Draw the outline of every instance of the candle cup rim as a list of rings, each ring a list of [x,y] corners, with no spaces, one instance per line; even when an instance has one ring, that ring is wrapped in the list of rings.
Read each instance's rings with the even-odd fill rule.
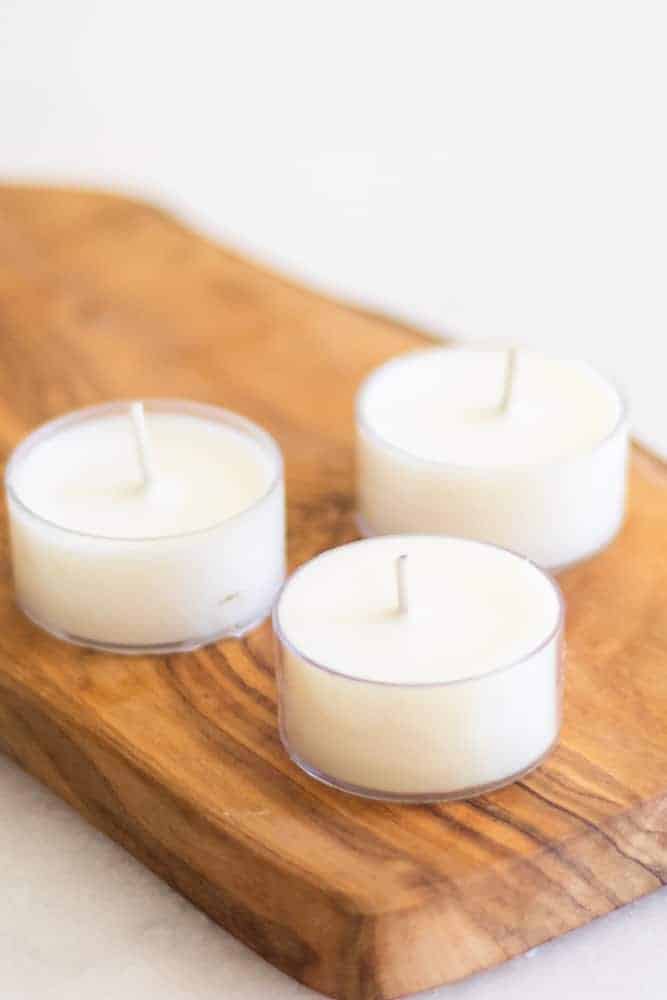
[[[275,467],[269,485],[252,503],[228,517],[201,528],[159,535],[134,537],[100,534],[68,527],[38,513],[20,497],[12,480],[12,473],[33,447],[62,429],[85,421],[89,418],[127,412],[134,399],[118,399],[73,410],[63,415],[44,422],[22,439],[10,453],[4,472],[4,483],[7,497],[27,515],[44,525],[69,535],[105,543],[153,543],[173,541],[206,534],[247,515],[271,496],[282,483],[284,475],[284,463],[281,449],[274,437],[255,422],[231,410],[215,405],[177,397],[143,397],[142,401],[148,411],[175,411],[209,418],[250,436],[270,455]]]
[[[271,616],[275,639],[311,666],[333,676],[363,684],[397,688],[423,689],[461,686],[475,683],[519,667],[564,634],[566,604],[562,591],[553,574],[520,553],[494,543],[452,535],[428,533],[405,533],[361,538],[320,552],[296,568],[283,583],[275,598]],[[291,581],[313,562],[326,558],[329,554],[350,546],[372,544],[391,538],[409,539],[426,538],[452,541],[489,548],[508,554],[531,566],[544,578],[554,594],[557,604],[556,622],[545,637],[520,657],[483,672],[445,680],[424,682],[383,680],[350,674],[320,662],[307,655],[291,640],[287,637],[280,623],[279,608],[281,600]]]
[[[411,357],[433,353],[457,352],[472,353],[503,353],[503,349],[476,348],[473,344],[437,345],[410,350],[391,357],[372,370],[359,385],[355,399],[355,414],[357,425],[365,434],[385,448],[419,463],[445,469],[459,470],[469,472],[483,472],[490,469],[495,470],[538,469],[558,466],[574,462],[590,456],[602,448],[629,424],[629,405],[626,397],[619,387],[616,381],[586,359],[575,359],[519,348],[519,354],[529,354],[552,361],[581,364],[611,389],[618,405],[618,415],[610,430],[588,447],[565,455],[525,462],[489,463],[476,463],[455,462],[447,459],[429,458],[394,443],[373,427],[364,413],[364,401],[372,383],[384,372]]]

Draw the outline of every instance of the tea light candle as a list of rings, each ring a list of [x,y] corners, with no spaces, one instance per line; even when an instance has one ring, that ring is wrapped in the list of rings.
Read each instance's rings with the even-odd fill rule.
[[[357,401],[358,489],[360,528],[367,535],[407,532],[440,533],[489,541],[522,553],[546,568],[560,568],[596,553],[616,535],[624,517],[628,432],[624,405],[616,389],[585,362],[549,359],[532,353],[433,348],[401,356],[376,369],[361,387]]]
[[[15,450],[7,467],[6,478],[13,570],[18,604],[33,621],[59,637],[90,646],[133,653],[189,649],[226,635],[240,635],[266,616],[284,577],[284,494],[281,452],[271,437],[251,422],[217,407],[175,400],[152,400],[142,404],[113,403],[71,413],[38,429]]]
[[[537,765],[557,742],[562,704],[560,677],[563,604],[556,583],[529,561],[493,545],[446,537],[405,535],[362,540],[325,552],[297,570],[284,586],[273,612],[279,659],[279,705],[282,741],[293,760],[311,775],[344,790],[371,797],[415,801],[468,797],[512,781]]]

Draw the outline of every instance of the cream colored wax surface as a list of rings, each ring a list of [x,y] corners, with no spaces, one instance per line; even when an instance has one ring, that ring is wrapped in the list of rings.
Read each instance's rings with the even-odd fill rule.
[[[456,797],[482,787],[499,784],[530,767],[547,752],[557,737],[560,716],[559,655],[561,604],[555,584],[526,560],[494,547],[459,539],[425,536],[374,538],[327,552],[296,572],[284,589],[273,616],[282,643],[280,680],[282,733],[289,751],[306,769],[341,786],[371,794],[402,798]],[[398,612],[395,570],[396,558],[406,553],[410,611]]]
[[[381,682],[431,684],[474,676],[494,670],[530,653],[556,625],[560,608],[551,582],[528,562],[498,548],[468,543],[457,539],[416,536],[412,538],[388,538],[379,543],[349,545],[324,554],[294,575],[279,604],[280,628],[304,655],[331,669],[357,677]],[[407,574],[410,599],[410,613],[398,614],[394,562],[400,554],[408,554]]]
[[[545,566],[559,567],[590,555],[613,538],[624,516],[627,428],[622,401],[613,386],[584,362],[551,359],[519,351],[508,407],[501,410],[507,356],[506,352],[437,348],[401,356],[381,367],[365,382],[358,396],[358,491],[361,522],[365,533],[438,532],[485,540],[519,551]]]
[[[143,482],[128,404],[118,403],[79,412],[41,428],[14,452],[7,474],[13,569],[18,602],[31,618],[56,634],[88,644],[139,652],[155,648],[189,648],[224,634],[240,634],[267,614],[284,574],[284,504],[281,455],[269,436],[244,419],[216,408],[178,401],[146,402],[146,424],[154,478],[148,485]]]
[[[498,466],[547,462],[587,452],[611,432],[621,416],[621,407],[617,392],[585,363],[557,360],[522,352],[515,371],[510,404],[503,413],[498,412],[507,358],[504,352],[443,349],[407,355],[399,364],[387,366],[377,383],[370,387],[365,400],[364,415],[375,431],[390,443],[424,459],[476,466]]]
[[[125,414],[117,413],[71,426],[35,445],[17,468],[13,476],[14,492],[33,512],[57,525],[84,533],[119,538],[161,537],[209,528],[248,507],[267,491],[274,473],[273,465],[260,446],[237,430],[198,415],[163,412],[147,412],[146,421],[156,476],[149,488],[144,488],[133,438],[132,425]]]

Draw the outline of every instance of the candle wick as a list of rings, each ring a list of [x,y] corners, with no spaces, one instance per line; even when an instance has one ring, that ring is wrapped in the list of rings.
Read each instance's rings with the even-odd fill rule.
[[[504,375],[504,381],[502,397],[499,407],[499,412],[504,415],[509,409],[514,386],[517,362],[517,351],[514,347],[507,351]]]
[[[143,402],[136,401],[131,404],[130,410],[138,459],[140,465],[144,487],[148,487],[155,480],[154,467],[146,424]]]
[[[401,615],[408,615],[409,611],[407,568],[407,562],[408,558],[406,553],[397,557],[395,565],[396,569],[396,576],[398,603],[398,610]]]

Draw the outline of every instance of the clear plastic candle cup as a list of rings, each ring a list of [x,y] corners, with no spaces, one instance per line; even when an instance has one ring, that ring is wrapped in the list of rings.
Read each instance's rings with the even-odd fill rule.
[[[295,571],[283,588],[272,613],[277,643],[281,738],[290,757],[310,775],[343,790],[368,797],[415,802],[469,797],[509,783],[537,766],[557,743],[561,718],[561,674],[564,615],[561,594],[554,580],[525,558],[488,544],[439,536],[392,536],[362,540],[324,553]]]
[[[399,356],[375,370],[362,385],[357,398],[358,497],[360,531],[366,536],[407,532],[448,534],[487,541],[520,552],[546,568],[559,569],[593,555],[612,540],[622,524],[625,508],[628,423],[624,404],[616,388],[585,362],[553,359],[523,351],[486,351],[463,348],[434,348]]]
[[[6,484],[16,601],[30,619],[59,638],[86,645],[130,654],[190,649],[225,636],[240,635],[266,617],[284,577],[284,494],[282,457],[274,439],[250,421],[220,408],[176,400],[148,400],[145,405],[116,402],[75,412],[42,426],[17,446],[6,468]]]

